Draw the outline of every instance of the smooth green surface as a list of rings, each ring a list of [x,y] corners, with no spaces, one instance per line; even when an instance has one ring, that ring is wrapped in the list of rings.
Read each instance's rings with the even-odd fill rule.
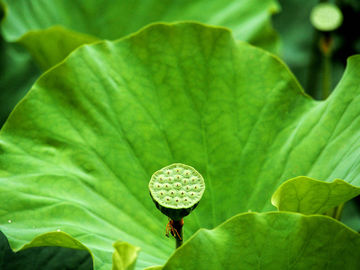
[[[134,269],[135,264],[138,254],[140,250],[139,248],[129,244],[129,243],[119,241],[115,242],[113,246],[115,250],[113,254],[113,265],[112,269],[115,270],[130,270]]]
[[[305,269],[352,270],[360,268],[360,235],[332,219],[321,216],[306,216],[288,213],[266,213],[262,214],[250,213],[236,216],[213,230],[201,230],[194,237],[175,252],[163,269],[189,270],[208,269],[262,269],[301,270]]]
[[[9,41],[19,41],[25,45],[44,69],[52,66],[81,44],[91,42],[96,38],[114,40],[137,31],[141,28],[150,23],[162,21],[169,22],[184,20],[197,21],[210,24],[224,26],[231,28],[238,39],[248,41],[256,45],[272,51],[277,51],[278,41],[277,36],[271,25],[271,15],[279,10],[276,0],[226,0],[220,1],[210,0],[124,0],[120,1],[110,0],[104,2],[96,0],[56,0],[52,1],[42,0],[20,0],[14,1],[4,0],[7,16],[3,25],[3,31],[5,38]]]
[[[340,179],[336,179],[331,182],[325,182],[306,177],[297,177],[284,182],[276,191],[272,197],[272,204],[277,207],[281,211],[288,211],[297,212],[305,214],[323,214],[328,210],[341,204],[351,199],[360,194],[360,188],[355,187]]]
[[[335,178],[343,179],[355,186],[360,186],[359,142],[360,116],[360,56],[351,58],[341,83],[326,102],[317,102],[306,96],[288,69],[275,57],[246,43],[236,42],[227,30],[196,24],[153,25],[126,39],[116,42],[105,42],[80,48],[65,61],[42,76],[22,102],[16,108],[0,132],[0,228],[7,236],[12,247],[17,250],[37,236],[59,230],[66,233],[88,248],[93,253],[95,269],[110,269],[112,264],[113,242],[120,240],[141,248],[136,265],[136,269],[164,263],[173,250],[173,241],[164,237],[167,220],[154,206],[149,196],[148,182],[153,172],[171,163],[179,162],[193,166],[204,176],[207,189],[196,211],[185,219],[184,234],[185,240],[200,228],[213,228],[239,212],[273,210],[271,196],[278,186],[286,180],[300,175],[331,181]],[[53,238],[51,243],[69,246],[67,242]],[[335,227],[328,232],[329,237],[336,233]]]

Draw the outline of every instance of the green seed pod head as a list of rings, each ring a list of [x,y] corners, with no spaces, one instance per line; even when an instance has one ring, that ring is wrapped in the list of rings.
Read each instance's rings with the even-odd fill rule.
[[[343,16],[341,10],[335,5],[331,3],[320,3],[315,6],[311,12],[310,19],[310,20],[312,24],[317,30],[324,31],[332,31],[336,29],[341,26],[343,20]]]
[[[157,208],[163,213],[174,220],[179,220],[189,214],[198,204],[205,190],[205,183],[203,178],[200,173],[196,171],[193,167],[179,163],[176,163],[165,167],[155,172],[152,176],[149,185],[150,194]]]

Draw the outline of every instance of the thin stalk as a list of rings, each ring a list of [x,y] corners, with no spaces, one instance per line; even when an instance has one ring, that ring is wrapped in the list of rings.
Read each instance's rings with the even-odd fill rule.
[[[344,207],[344,203],[340,204],[339,206],[335,207],[335,211],[334,216],[335,219],[340,220],[342,212]]]
[[[325,33],[323,37],[320,40],[320,49],[322,54],[323,62],[322,75],[323,73],[322,88],[322,99],[324,100],[329,96],[331,88],[331,80],[332,82],[331,73],[331,67],[332,63],[331,62],[332,46],[333,40],[331,36],[327,33]]]
[[[182,232],[182,228],[181,231],[179,233],[181,236],[181,240],[177,238],[176,239],[176,249],[180,247],[183,243],[183,238],[182,240],[183,235]]]
[[[173,227],[175,231],[174,237],[176,240],[176,249],[180,247],[182,245],[183,241],[183,230],[182,230],[184,222],[183,223],[183,219],[182,219],[178,221],[173,220]]]
[[[324,59],[323,74],[323,80],[322,95],[322,99],[324,100],[329,96],[331,87],[331,57],[328,55],[324,55]]]
[[[341,204],[333,208],[328,210],[325,214],[326,215],[338,220],[340,220],[342,212],[344,207],[344,203]]]
[[[309,94],[314,97],[318,98],[322,95],[318,93],[317,88],[318,71],[320,67],[319,64],[319,58],[321,58],[321,55],[319,51],[319,33],[316,31],[314,31],[312,40],[313,40],[312,44],[311,53],[309,64],[309,66],[306,72],[306,88]]]

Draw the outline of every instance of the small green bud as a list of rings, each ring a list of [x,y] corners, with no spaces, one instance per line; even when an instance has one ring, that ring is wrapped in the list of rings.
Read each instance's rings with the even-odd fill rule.
[[[152,176],[149,185],[150,194],[157,208],[164,214],[173,220],[180,220],[196,208],[205,190],[205,183],[203,178],[200,173],[190,166],[179,163],[176,163],[165,167],[155,172]]]

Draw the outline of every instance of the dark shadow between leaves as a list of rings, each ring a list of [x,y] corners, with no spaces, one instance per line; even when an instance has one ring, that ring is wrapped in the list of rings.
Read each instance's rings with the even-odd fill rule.
[[[65,270],[89,270],[93,269],[93,263],[90,254],[84,250],[77,250],[68,248],[56,247],[35,247],[20,251],[16,253],[11,250],[7,239],[4,234],[0,231],[0,269],[3,270]]]

